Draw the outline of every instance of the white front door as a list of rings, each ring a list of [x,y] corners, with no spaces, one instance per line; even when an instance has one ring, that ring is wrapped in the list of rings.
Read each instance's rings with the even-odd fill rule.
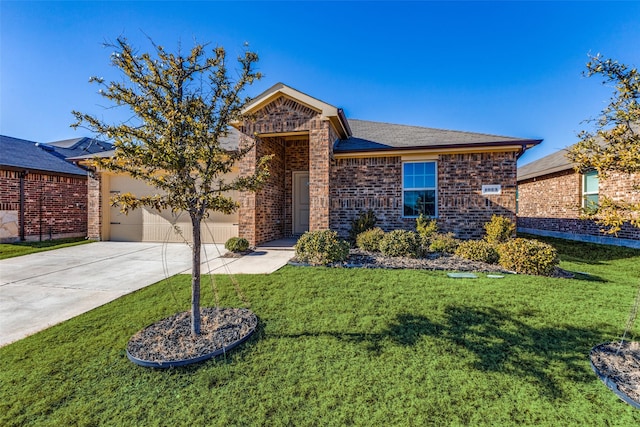
[[[309,214],[310,210],[309,185],[309,172],[293,172],[293,234],[296,235],[302,234],[309,230]]]

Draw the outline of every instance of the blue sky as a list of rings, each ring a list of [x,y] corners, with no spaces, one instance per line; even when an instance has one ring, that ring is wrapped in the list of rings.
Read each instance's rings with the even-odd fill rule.
[[[70,129],[73,109],[109,118],[106,101],[97,95],[98,86],[88,84],[89,76],[102,76],[109,80],[121,78],[109,63],[110,49],[103,48],[103,43],[122,35],[142,51],[152,50],[146,36],[168,49],[190,48],[194,40],[224,46],[233,58],[242,51],[245,42],[260,55],[259,68],[266,76],[246,92],[253,97],[279,81],[343,109],[350,118],[531,138],[543,138],[545,142],[523,155],[521,165],[576,142],[577,131],[589,126],[581,121],[594,116],[606,105],[612,90],[595,78],[582,77],[588,54],[598,53],[640,67],[640,2],[361,2],[206,2],[134,1],[130,2],[0,1],[0,134],[41,142],[91,135],[87,131]]]

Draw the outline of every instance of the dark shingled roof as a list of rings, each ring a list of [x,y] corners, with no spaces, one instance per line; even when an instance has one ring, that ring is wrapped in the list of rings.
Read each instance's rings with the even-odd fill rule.
[[[107,157],[112,157],[115,153],[112,144],[101,142],[99,143],[109,147],[104,150],[96,150],[92,152],[81,152],[76,155],[67,156],[67,159],[74,160],[79,160],[90,159],[96,157],[106,158]],[[229,127],[228,131],[228,135],[220,140],[220,144],[221,148],[231,151],[239,149],[239,131],[233,127]],[[64,143],[67,141],[61,141],[58,143]],[[91,141],[98,142],[95,139]],[[55,143],[49,143],[50,145]]]
[[[568,147],[534,161],[518,168],[517,173],[517,180],[520,181],[567,170],[574,168],[574,163],[570,162],[566,155],[568,151]]]
[[[536,140],[476,133],[395,124],[349,119],[348,121],[352,131],[352,136],[344,140],[338,140],[334,146],[334,152],[338,153],[345,152],[378,151],[412,149],[447,148],[458,147],[511,145],[536,145],[542,140]]]
[[[87,172],[71,163],[66,161],[55,154],[51,147],[31,141],[0,135],[0,167],[16,168],[33,171],[34,170],[67,174],[86,176]]]

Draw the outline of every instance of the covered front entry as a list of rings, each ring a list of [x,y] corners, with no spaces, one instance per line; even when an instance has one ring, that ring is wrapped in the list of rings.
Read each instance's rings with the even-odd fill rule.
[[[350,134],[346,120],[341,110],[296,90],[279,83],[255,98],[243,111],[250,119],[234,124],[240,134],[239,147],[253,147],[241,161],[240,175],[249,175],[254,172],[258,163],[263,156],[270,156],[268,180],[257,193],[241,193],[240,200],[239,234],[253,245],[298,235],[308,231],[329,229],[329,214],[330,174],[334,142],[340,138],[347,138]]]

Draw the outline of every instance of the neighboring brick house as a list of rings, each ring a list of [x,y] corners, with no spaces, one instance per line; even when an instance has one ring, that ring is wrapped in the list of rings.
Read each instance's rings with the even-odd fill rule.
[[[87,228],[87,172],[73,164],[64,160],[66,155],[101,151],[106,148],[90,138],[81,138],[44,144],[0,135],[0,242],[10,242],[20,240],[48,240],[53,238],[86,236]]]
[[[244,110],[252,119],[234,125],[240,133],[240,146],[256,145],[241,162],[240,174],[248,174],[255,170],[256,161],[263,155],[274,155],[270,165],[270,177],[264,188],[256,193],[240,194],[239,234],[255,244],[300,234],[308,230],[333,229],[346,236],[353,220],[361,212],[372,208],[382,229],[415,229],[415,219],[421,212],[437,219],[440,230],[453,232],[459,238],[479,238],[483,233],[483,225],[495,214],[515,219],[517,158],[527,149],[541,142],[537,140],[347,119],[342,110],[279,83],[252,100]]]
[[[581,209],[592,203],[597,203],[599,196],[605,195],[611,198],[636,203],[640,202],[640,192],[634,189],[634,185],[640,184],[640,175],[633,175],[614,173],[604,179],[598,177],[596,172],[592,171],[582,174],[576,172],[573,165],[566,156],[567,148],[559,151],[518,168],[518,202],[517,219],[518,231],[541,235],[577,240],[636,247],[640,248],[640,230],[626,223],[616,236],[602,232],[600,226],[593,221],[580,219]]]

